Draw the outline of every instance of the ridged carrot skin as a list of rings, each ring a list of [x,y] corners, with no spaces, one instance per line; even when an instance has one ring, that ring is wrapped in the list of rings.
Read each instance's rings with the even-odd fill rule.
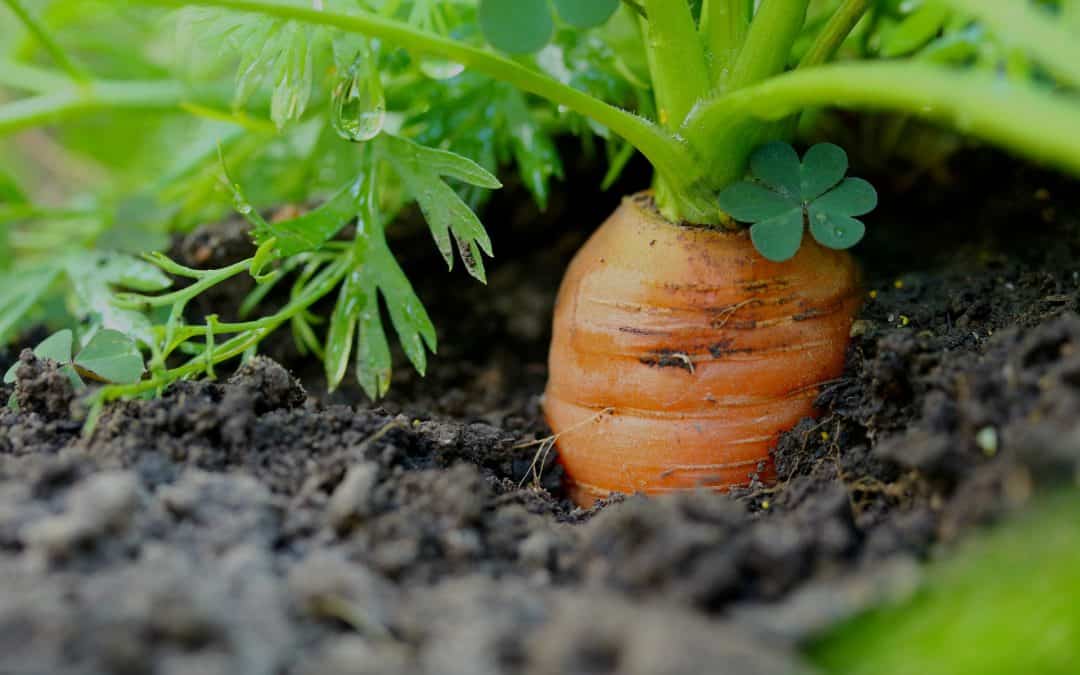
[[[721,490],[748,483],[754,473],[769,481],[773,474],[770,452],[780,434],[814,412],[814,400],[823,384],[841,375],[853,316],[859,304],[857,270],[849,254],[820,247],[808,235],[796,257],[777,264],[758,255],[747,233],[674,225],[656,212],[647,193],[626,199],[575,256],[562,283],[556,305],[544,409],[577,502],[586,506],[611,492],[660,493],[706,486]]]

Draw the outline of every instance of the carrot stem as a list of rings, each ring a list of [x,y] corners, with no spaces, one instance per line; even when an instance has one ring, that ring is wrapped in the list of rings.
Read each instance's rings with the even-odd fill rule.
[[[746,38],[753,13],[753,0],[705,0],[702,10],[700,32],[705,36],[710,56],[713,85],[719,91],[725,90],[731,69],[737,58]]]
[[[694,110],[682,132],[698,144],[706,138],[720,144],[729,143],[732,136],[739,133],[747,117],[774,121],[809,106],[865,107],[898,111],[942,122],[1030,158],[1080,173],[1080,137],[1076,133],[1080,107],[1074,98],[1034,85],[1008,80],[991,73],[960,72],[948,67],[917,63],[877,63],[836,64],[800,69],[720,97]],[[733,178],[712,167],[707,171],[720,187]]]
[[[802,68],[820,65],[832,59],[836,52],[858,23],[871,7],[872,0],[845,0],[829,19],[826,24],[800,62],[798,67]]]
[[[1065,83],[1080,87],[1080,35],[1066,27],[1069,22],[1056,21],[1049,13],[1029,3],[1012,0],[942,0],[945,4],[981,22],[994,32],[995,36],[1030,53],[1051,72]]]

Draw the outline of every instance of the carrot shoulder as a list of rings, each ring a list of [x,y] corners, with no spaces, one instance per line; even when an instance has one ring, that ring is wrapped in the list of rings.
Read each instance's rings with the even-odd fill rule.
[[[557,300],[544,408],[577,501],[586,504],[613,491],[657,493],[705,486],[722,489],[747,483],[755,472],[768,480],[772,470],[769,453],[779,434],[815,412],[813,403],[821,385],[841,374],[851,322],[859,301],[856,269],[849,254],[819,247],[808,236],[796,257],[783,263],[768,262],[755,251],[747,233],[673,225],[654,211],[646,195],[626,199],[577,254],[564,278]]]

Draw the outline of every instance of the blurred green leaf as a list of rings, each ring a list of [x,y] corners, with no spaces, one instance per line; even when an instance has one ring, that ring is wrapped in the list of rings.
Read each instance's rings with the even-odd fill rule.
[[[89,253],[73,255],[65,261],[65,270],[78,300],[76,307],[82,318],[89,321],[91,326],[119,331],[146,344],[152,344],[153,337],[150,320],[147,316],[137,311],[120,307],[113,303],[114,294],[113,287],[117,286],[141,292],[159,291],[169,287],[172,281],[156,266],[125,254],[105,252]]]
[[[62,271],[57,265],[47,264],[37,268],[12,272],[0,277],[0,344],[5,343],[10,339],[22,319],[44,296]]]
[[[949,9],[944,5],[933,0],[926,0],[888,32],[883,39],[880,50],[881,55],[887,58],[902,56],[912,53],[924,46],[940,33],[950,15]]]
[[[603,24],[613,15],[618,8],[621,0],[554,0],[554,5],[560,18],[567,23],[579,28],[592,28]]]
[[[41,342],[34,350],[35,355],[41,358],[47,358],[62,363],[66,363],[71,361],[73,348],[73,334],[71,330],[67,329],[63,329],[51,335]]]
[[[72,331],[68,329],[63,329],[47,337],[33,349],[33,353],[39,358],[52,360],[62,364],[66,364],[71,361],[74,337]],[[6,384],[15,383],[18,362],[9,368],[2,381]]]
[[[861,615],[816,640],[807,650],[822,671],[837,675],[1015,675],[1019,674],[1072,675],[1080,661],[1080,528],[1076,526],[1080,500],[1074,490],[1045,499],[1018,517],[983,536],[969,541],[949,557],[929,567],[926,584],[914,595]]]
[[[27,203],[27,197],[13,176],[3,169],[0,169],[0,203],[15,204],[23,204]]]
[[[511,140],[511,147],[521,178],[541,209],[546,209],[548,203],[550,179],[554,177],[562,178],[562,164],[553,141],[540,127],[536,119],[527,107],[524,95],[516,89],[506,88],[503,102],[506,121]]]
[[[284,35],[277,60],[273,95],[271,99],[271,118],[279,130],[284,128],[291,122],[299,119],[305,111],[311,94],[313,73],[312,47],[310,43],[311,33],[307,28],[290,22],[283,30]]]
[[[548,43],[554,31],[554,25],[548,0],[480,0],[478,19],[481,28],[488,41],[498,49],[511,54],[526,54],[538,51]]]

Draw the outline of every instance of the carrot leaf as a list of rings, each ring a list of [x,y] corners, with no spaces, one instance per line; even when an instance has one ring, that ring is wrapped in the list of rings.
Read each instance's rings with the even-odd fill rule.
[[[153,331],[150,319],[138,311],[117,305],[114,301],[115,296],[114,287],[121,287],[137,291],[158,291],[168,288],[172,282],[157,266],[129,255],[112,252],[100,252],[69,257],[65,262],[64,268],[78,302],[82,319],[92,327],[117,330],[148,345],[153,343]]]
[[[61,273],[61,268],[53,264],[45,264],[40,267],[28,270],[22,270],[18,273],[10,272],[0,277],[0,343],[6,342],[23,322],[25,318],[46,294],[53,283]]]
[[[255,226],[253,235],[256,243],[261,245],[272,238],[276,239],[276,249],[283,256],[289,256],[304,252],[317,250],[332,238],[356,216],[357,208],[356,204],[359,179],[354,179],[344,186],[333,196],[316,209],[295,218],[273,223],[259,218]]]
[[[470,275],[486,284],[486,278],[481,251],[491,257],[492,249],[490,238],[478,218],[459,195],[446,183],[443,177],[453,178],[468,184],[489,189],[497,189],[502,185],[494,176],[473,161],[450,152],[429,148],[400,137],[384,134],[382,147],[386,157],[420,207],[429,226],[438,248],[451,269],[453,264],[453,240]]]

